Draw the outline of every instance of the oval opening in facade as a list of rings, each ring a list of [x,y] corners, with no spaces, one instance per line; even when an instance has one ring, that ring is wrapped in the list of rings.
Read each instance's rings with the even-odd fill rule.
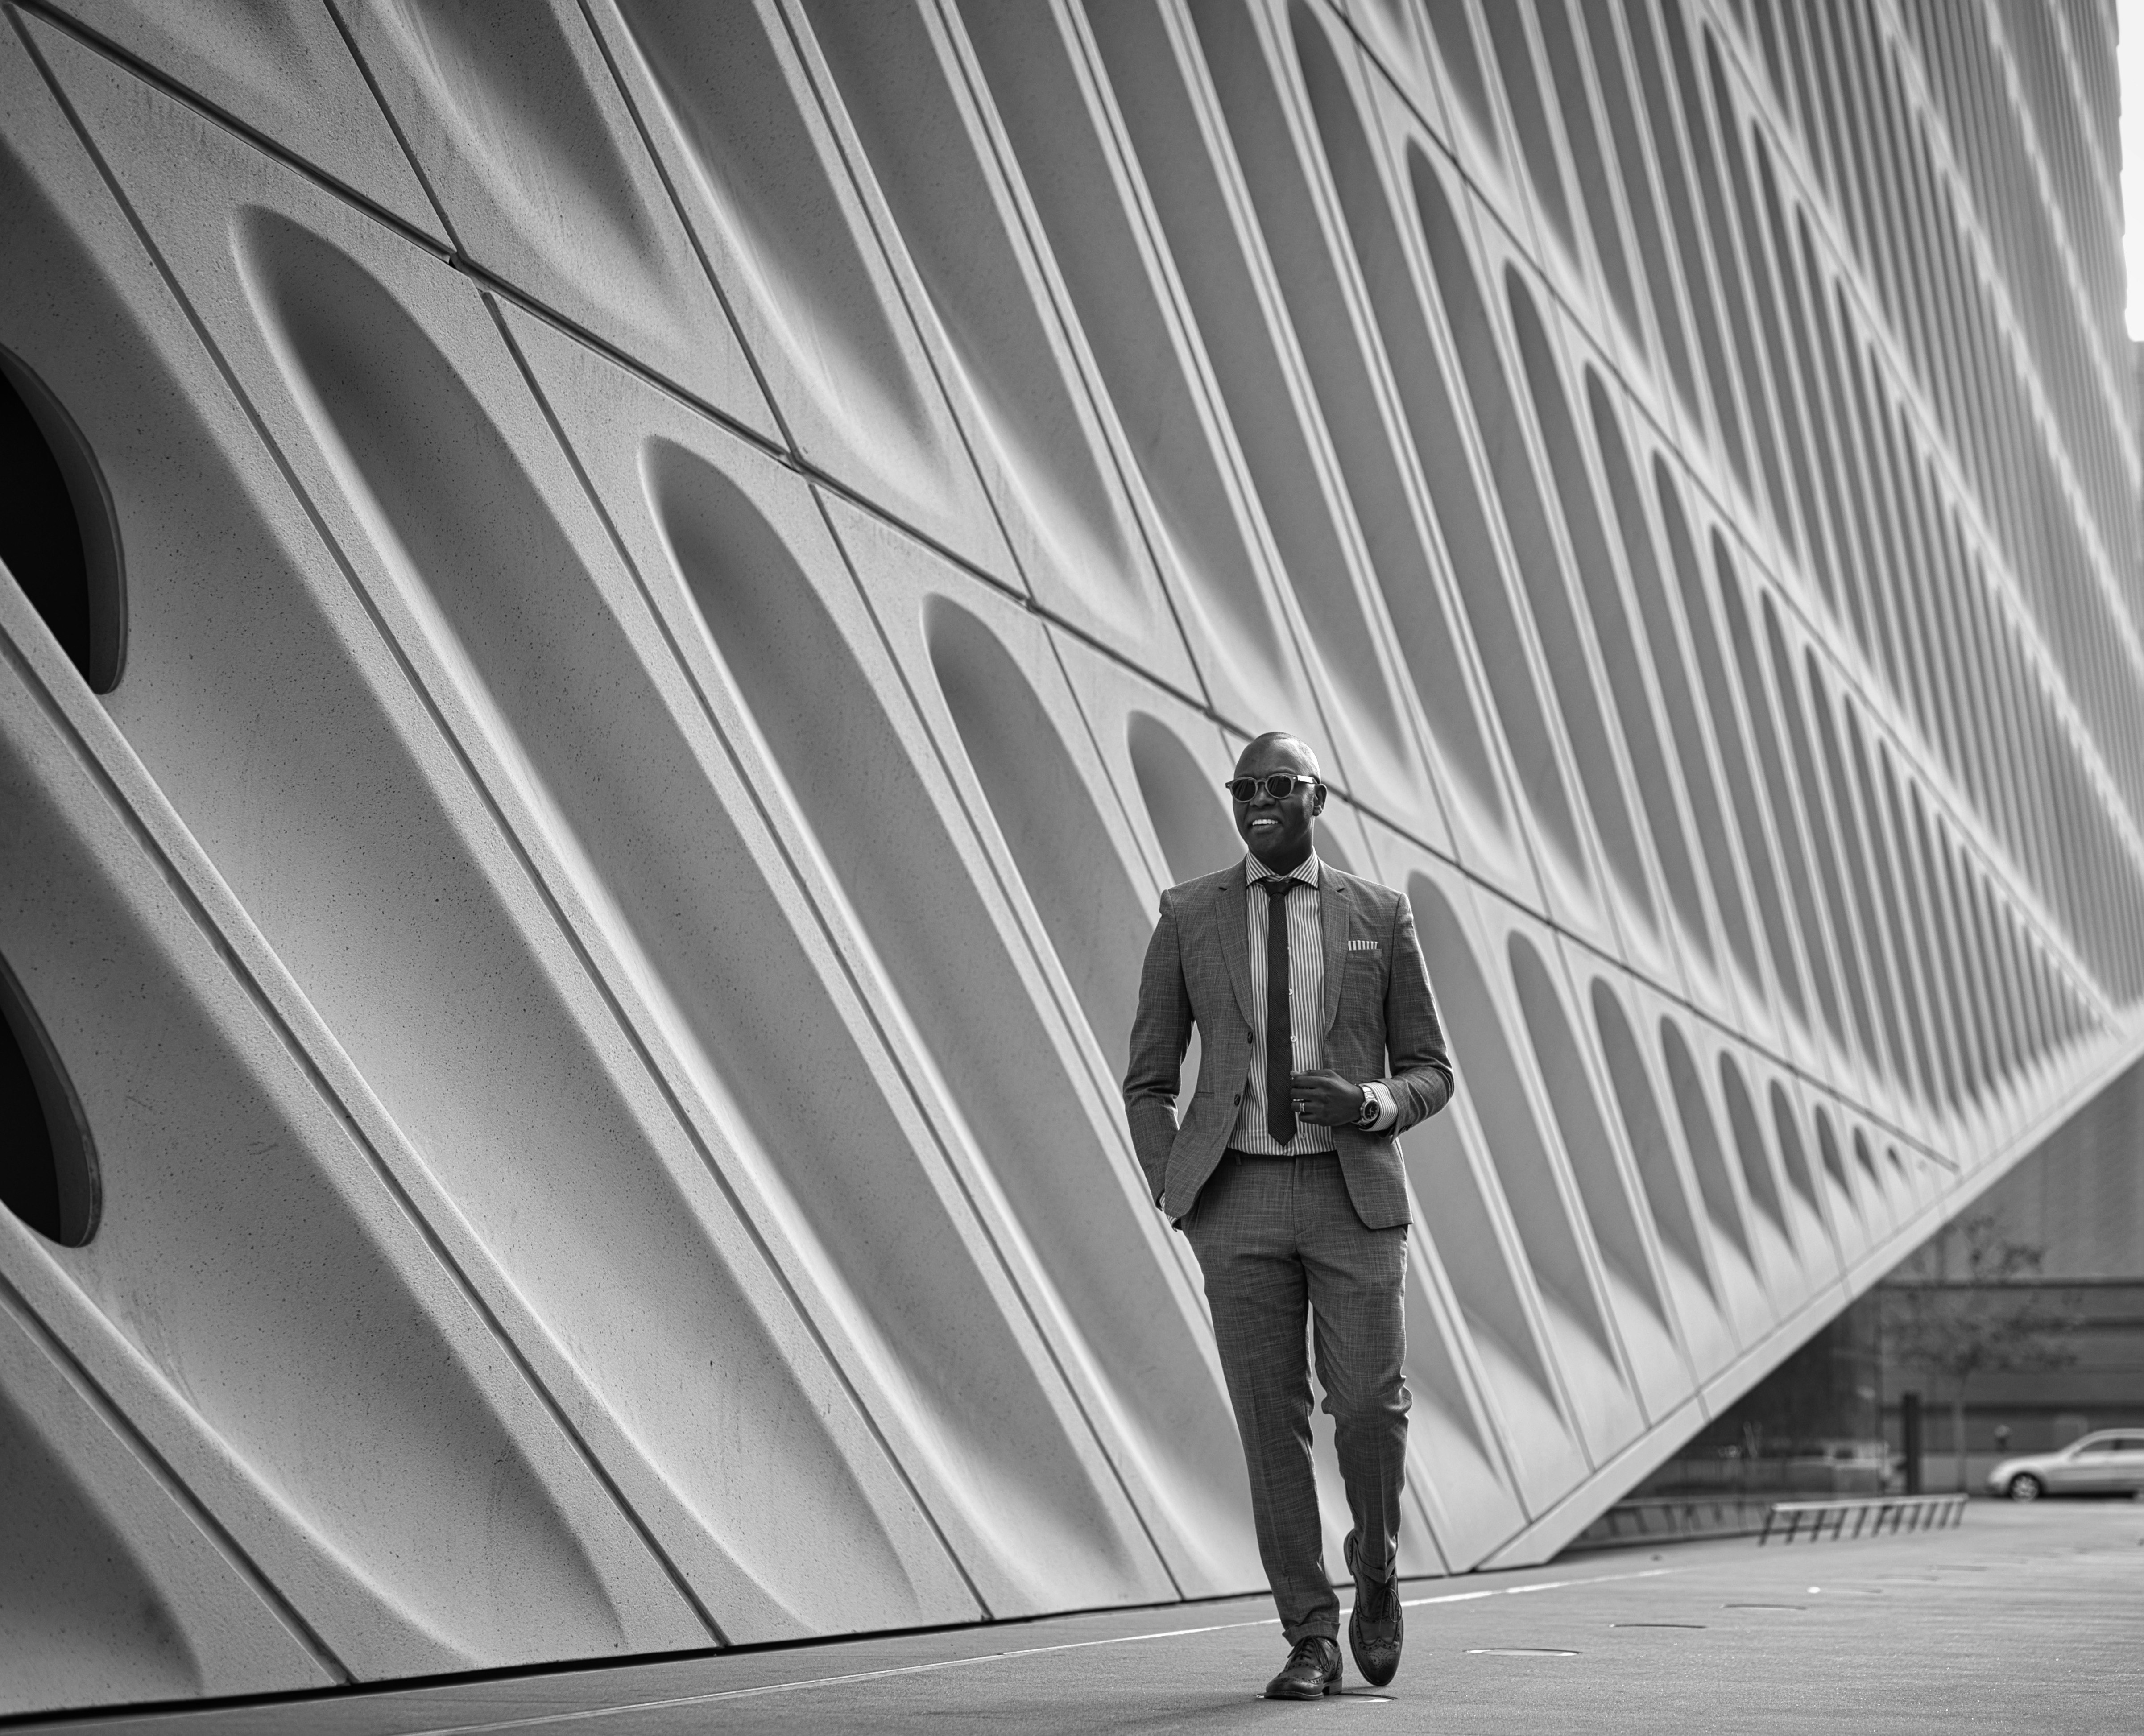
[[[1864,1173],[1870,1188],[1879,1198],[1884,1198],[1885,1191],[1882,1179],[1877,1170],[1865,1133],[1857,1128],[1854,1135],[1853,1149],[1857,1166]]]
[[[1740,1069],[1730,1057],[1722,1054],[1719,1064],[1720,1079],[1738,1158],[1749,1197],[1763,1215],[1784,1235],[1790,1234],[1756,1111]]]
[[[1665,1313],[1632,1204],[1617,1167],[1606,1120],[1554,976],[1536,948],[1516,932],[1507,940],[1507,957],[1536,1059],[1589,1225],[1609,1272],[1665,1323]]]
[[[0,348],[0,473],[12,479],[13,504],[0,518],[0,559],[94,692],[109,692],[117,685],[123,667],[126,647],[125,592],[116,516],[99,468],[73,419],[33,372],[10,352]]]
[[[1769,1092],[1775,1136],[1789,1185],[1814,1213],[1820,1213],[1813,1174],[1809,1167],[1798,1118],[1784,1087],[1774,1080]]]
[[[1427,10],[1445,71],[1467,115],[1484,138],[1494,148],[1498,135],[1483,69],[1472,37],[1464,0],[1428,0]]]
[[[101,1189],[94,1148],[85,1117],[57,1055],[11,968],[0,958],[0,1202],[41,1235],[67,1247],[87,1244],[96,1229],[101,1207]]]
[[[1533,1109],[1501,1013],[1459,913],[1435,884],[1419,874],[1410,877],[1410,890],[1421,927],[1421,937],[1440,999],[1448,1004],[1456,1062],[1469,1084],[1468,1100],[1482,1132],[1492,1168],[1549,1312],[1566,1320],[1605,1358],[1612,1361],[1611,1339],[1556,1173],[1551,1152]]]
[[[1819,1109],[1814,1117],[1820,1155],[1824,1172],[1839,1196],[1859,1208],[1859,1202],[1855,1201],[1839,1146],[1830,1118],[1824,1110]]]
[[[1224,796],[1219,793],[1220,775],[1199,761],[1170,727],[1144,712],[1134,712],[1127,722],[1127,745],[1136,781],[1173,879],[1182,882],[1224,867],[1243,853]]]
[[[1615,995],[1605,981],[1596,978],[1591,992],[1597,1030],[1646,1200],[1665,1247],[1712,1293],[1700,1238],[1675,1163],[1666,1123],[1635,1034]]]
[[[1750,1242],[1729,1176],[1716,1123],[1695,1060],[1686,1041],[1672,1020],[1663,1017],[1659,1034],[1670,1082],[1708,1218],[1746,1260],[1750,1256]]]

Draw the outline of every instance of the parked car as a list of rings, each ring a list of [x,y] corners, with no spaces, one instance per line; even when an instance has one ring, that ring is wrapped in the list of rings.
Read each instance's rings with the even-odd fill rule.
[[[2044,1495],[2144,1491],[2144,1431],[2109,1431],[2089,1434],[2056,1451],[2004,1459],[1993,1468],[1987,1481],[1989,1491],[2017,1500],[2032,1500]]]

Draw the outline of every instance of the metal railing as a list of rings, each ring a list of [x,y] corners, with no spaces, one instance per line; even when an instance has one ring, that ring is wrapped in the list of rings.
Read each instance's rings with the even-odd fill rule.
[[[1783,1525],[1782,1543],[1792,1542],[1800,1535],[1813,1541],[1822,1539],[1828,1525],[1833,1539],[1842,1537],[1848,1518],[1854,1519],[1853,1536],[1881,1534],[1888,1525],[1891,1533],[1953,1527],[1961,1523],[1969,1496],[1962,1493],[1774,1502],[1770,1506],[1759,1538],[1760,1545],[1769,1540],[1776,1525]]]

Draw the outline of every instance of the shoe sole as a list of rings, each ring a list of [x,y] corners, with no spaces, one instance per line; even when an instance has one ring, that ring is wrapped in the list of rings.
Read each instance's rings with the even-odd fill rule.
[[[1323,1684],[1316,1693],[1266,1692],[1260,1697],[1268,1700],[1297,1700],[1304,1701],[1342,1693],[1341,1683],[1336,1679]]]

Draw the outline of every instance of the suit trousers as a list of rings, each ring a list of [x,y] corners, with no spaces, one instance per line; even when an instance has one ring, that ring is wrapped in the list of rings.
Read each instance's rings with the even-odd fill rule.
[[[1402,1377],[1407,1224],[1371,1230],[1356,1213],[1335,1153],[1269,1158],[1230,1151],[1205,1183],[1184,1227],[1201,1265],[1221,1362],[1246,1456],[1257,1540],[1288,1644],[1314,1635],[1338,1639],[1339,1605],[1322,1563],[1322,1532],[1313,1465],[1306,1317],[1312,1324],[1317,1366],[1358,1547],[1357,1572],[1366,1579],[1387,1580],[1395,1573],[1410,1397]]]

